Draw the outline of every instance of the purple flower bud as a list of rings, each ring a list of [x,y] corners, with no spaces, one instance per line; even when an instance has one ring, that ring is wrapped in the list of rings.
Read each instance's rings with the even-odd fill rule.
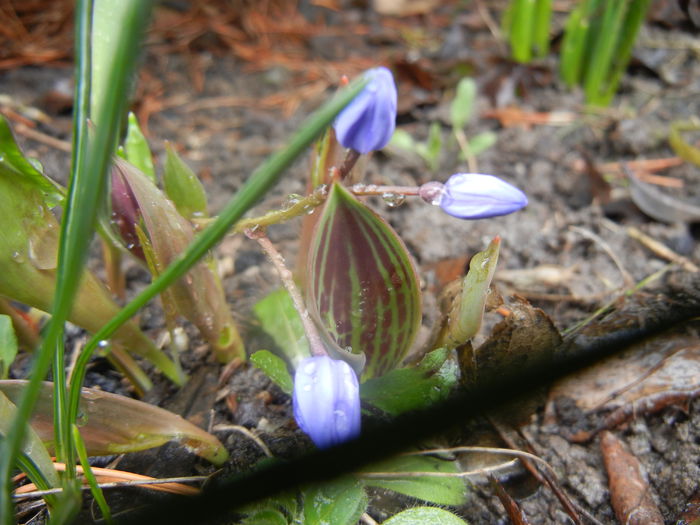
[[[312,440],[318,448],[327,448],[358,436],[360,432],[360,402],[357,376],[350,366],[342,360],[335,360],[327,356],[314,356],[301,361],[295,373],[293,397],[293,407],[295,420],[299,426]]]
[[[378,67],[367,71],[365,75],[368,80],[367,85],[339,115],[334,123],[334,127],[338,141],[346,148],[352,149],[362,154],[381,149],[389,142],[395,129],[397,105],[397,92],[392,74],[386,67]]]
[[[141,214],[138,202],[129,184],[125,170],[134,169],[120,159],[116,159],[111,171],[111,201],[112,207],[111,222],[115,225],[127,247],[135,256],[145,261],[145,256],[136,229],[141,220]]]
[[[451,176],[445,184],[437,203],[447,214],[464,219],[477,219],[486,218],[509,214],[527,206],[528,200],[524,193],[515,187],[492,175],[461,173]]]

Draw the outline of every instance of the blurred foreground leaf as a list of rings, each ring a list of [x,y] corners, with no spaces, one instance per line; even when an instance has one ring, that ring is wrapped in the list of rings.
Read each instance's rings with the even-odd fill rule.
[[[173,440],[178,441],[189,450],[215,464],[220,465],[227,459],[228,453],[218,439],[174,413],[146,403],[122,396],[93,389],[82,388],[80,408],[77,422],[89,456],[118,454],[143,450],[159,446]],[[53,392],[51,383],[44,382],[41,391],[31,423],[40,438],[51,448],[53,444]],[[16,402],[27,382],[22,380],[0,380],[0,389],[11,401]]]
[[[411,455],[402,455],[376,463],[362,469],[359,474],[362,478],[362,473],[407,473],[406,477],[363,478],[366,485],[395,491],[412,497],[442,505],[462,505],[466,499],[466,488],[463,480],[458,477],[432,477],[428,475],[422,476],[416,473],[458,473],[457,467],[454,462],[431,456]]]

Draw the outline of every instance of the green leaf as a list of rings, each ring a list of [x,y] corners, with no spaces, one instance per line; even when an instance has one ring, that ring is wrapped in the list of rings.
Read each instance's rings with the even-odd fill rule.
[[[451,105],[450,110],[452,125],[454,129],[463,129],[472,117],[477,90],[476,84],[472,78],[464,77],[459,82],[456,89],[455,97]]]
[[[396,129],[390,141],[390,145],[404,150],[413,151],[415,148],[415,141],[409,133],[404,130],[400,129]]]
[[[58,205],[62,200],[64,196],[64,190],[58,185],[43,175],[37,168],[32,161],[26,158],[15,141],[10,128],[9,124],[4,116],[0,115],[0,168],[11,177],[20,177],[27,183],[39,190],[42,194],[47,206],[52,207]]]
[[[514,59],[519,62],[527,64],[531,59],[533,30],[534,26],[535,0],[512,0],[512,22],[510,26],[510,36],[511,52]]]
[[[306,279],[310,310],[333,341],[342,349],[349,347],[354,354],[365,354],[367,358],[366,378],[380,375],[396,367],[411,346],[421,322],[421,298],[417,275],[404,244],[386,222],[358,200],[340,184],[334,183],[317,224],[310,246]]]
[[[481,327],[486,300],[490,285],[497,265],[500,245],[500,237],[495,237],[484,252],[479,252],[471,259],[468,273],[462,281],[461,292],[455,299],[454,303],[448,314],[447,332],[444,344],[451,348],[461,345],[476,335]]]
[[[469,139],[468,144],[470,155],[477,156],[494,145],[497,141],[498,137],[496,133],[490,131],[486,131],[478,134]]]
[[[280,511],[273,509],[264,509],[250,514],[246,518],[241,521],[241,525],[288,525],[288,521],[284,515]]]
[[[424,409],[435,403],[446,399],[454,386],[458,383],[458,365],[449,358],[450,353],[447,349],[441,348],[428,353],[417,366],[393,370],[381,377],[368,380],[361,385],[361,398],[392,416],[412,410]]]
[[[310,356],[309,347],[300,318],[286,289],[280,288],[259,301],[252,309],[259,320],[264,331],[271,336],[285,357],[295,366],[303,359]]]
[[[228,457],[228,453],[217,438],[182,418],[178,415],[158,407],[130,398],[94,389],[82,388],[81,393],[80,408],[78,425],[89,456],[117,454],[142,450],[162,445],[172,440],[178,440],[191,451],[217,465],[221,465]],[[40,438],[52,448],[53,444],[53,400],[52,383],[44,382],[41,386],[39,398],[31,422]],[[0,384],[0,389],[11,401],[17,402],[28,382],[23,380],[2,380]]]
[[[156,179],[151,150],[148,143],[139,126],[136,116],[131,111],[128,115],[128,120],[127,135],[124,144],[125,159],[146,175],[155,183]]]
[[[467,522],[449,511],[435,507],[416,507],[400,512],[382,523],[382,525],[416,525],[420,524],[441,525],[467,525]]]
[[[175,205],[181,215],[189,219],[207,216],[207,198],[203,186],[195,174],[167,142],[166,149],[167,154],[164,168],[163,183],[165,192]]]
[[[362,485],[356,478],[343,478],[336,480],[330,481],[304,488],[303,492],[304,498],[304,523],[311,524],[353,525],[358,521],[368,505],[368,500]]]
[[[287,369],[286,363],[280,358],[267,350],[259,350],[250,356],[250,360],[256,367],[260,369],[276,384],[287,394],[293,393],[293,380]]]
[[[683,132],[694,132],[700,130],[700,121],[695,119],[686,121],[675,121],[671,122],[668,140],[672,148],[677,155],[683,159],[700,167],[700,148],[696,147],[689,141],[684,139]]]
[[[366,485],[391,490],[426,501],[444,505],[460,505],[464,503],[466,498],[466,489],[463,480],[458,477],[444,477],[415,475],[415,473],[457,473],[458,469],[454,462],[430,456],[412,455],[404,455],[395,457],[372,465],[363,469],[362,472],[387,473],[396,473],[409,472],[414,474],[405,477],[363,478]]]
[[[436,172],[439,167],[439,159],[442,147],[442,141],[441,128],[439,122],[433,122],[429,129],[428,139],[426,143],[419,143],[415,145],[415,151],[424,159],[430,170]]]
[[[0,379],[6,379],[9,373],[9,369],[15,358],[18,350],[17,345],[17,339],[13,328],[12,319],[6,315],[0,315]]]

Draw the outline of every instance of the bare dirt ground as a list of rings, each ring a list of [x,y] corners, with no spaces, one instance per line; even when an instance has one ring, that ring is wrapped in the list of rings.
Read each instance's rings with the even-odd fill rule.
[[[352,76],[379,63],[393,68],[399,89],[399,127],[424,140],[431,122],[440,122],[448,138],[448,109],[460,76],[471,75],[479,85],[478,109],[466,131],[468,136],[487,130],[497,133],[496,145],[477,157],[478,171],[500,176],[527,192],[530,204],[524,211],[506,217],[474,222],[458,221],[418,201],[391,208],[379,199],[373,203],[403,238],[418,263],[425,286],[425,330],[435,318],[436,294],[447,280],[460,276],[469,258],[499,234],[503,243],[494,285],[505,297],[517,294],[543,310],[563,333],[607,305],[607,322],[599,316],[586,328],[591,338],[627,326],[639,326],[677,298],[698,295],[697,266],[700,262],[699,215],[659,212],[666,198],[674,210],[700,206],[699,167],[678,160],[667,139],[672,122],[700,115],[700,42],[696,28],[667,2],[660,2],[640,36],[634,59],[610,108],[586,109],[581,92],[565,89],[558,80],[555,55],[529,66],[510,64],[505,48],[488,27],[499,18],[505,2],[445,2],[426,13],[404,17],[382,16],[362,2],[326,2],[336,10],[305,2],[262,2],[254,9],[244,3],[172,2],[158,9],[133,104],[158,160],[164,159],[164,141],[171,141],[203,180],[215,213],[265,157],[277,148],[344,75]],[[615,436],[640,466],[649,485],[636,494],[646,493],[667,523],[691,523],[681,513],[700,506],[700,414],[695,396],[700,392],[700,345],[697,320],[629,348],[606,363],[552,386],[514,419],[492,414],[442,441],[452,444],[511,445],[537,453],[553,467],[563,500],[542,480],[535,481],[521,466],[508,466],[495,472],[532,523],[570,523],[572,511],[584,523],[616,523],[610,500],[630,487],[616,485],[605,466],[618,451]],[[294,429],[289,399],[257,371],[243,364],[220,383],[221,370],[200,347],[184,358],[193,380],[179,393],[163,385],[147,398],[204,425],[237,424],[255,430],[277,456],[295,456],[306,443]],[[17,104],[37,108],[49,116],[44,123],[18,116],[12,123],[27,154],[41,159],[48,175],[65,182],[70,121],[70,69],[67,55],[40,63],[26,59],[0,70],[0,93],[9,97],[0,107],[17,112]],[[226,289],[252,352],[266,344],[257,334],[250,307],[278,284],[275,273],[253,242],[233,236],[221,245]],[[392,150],[375,154],[367,165],[366,183],[414,185],[470,170],[457,158],[457,146],[446,139],[438,170],[432,173],[416,155]],[[189,474],[206,468],[170,446],[124,459],[120,466],[159,476]],[[510,518],[484,477],[471,477],[469,503],[455,511],[472,524],[508,523]],[[233,454],[230,470],[244,470],[263,456],[259,449],[239,433],[223,432],[218,435]],[[257,211],[280,206],[287,194],[304,192],[307,166],[302,160],[290,170]],[[269,229],[270,238],[293,265],[299,224],[294,222]],[[415,503],[378,498],[368,514],[381,523],[397,506]],[[121,388],[111,372],[96,368],[90,380],[104,388]],[[156,335],[163,329],[157,307],[146,311],[141,323]],[[628,177],[630,172],[641,177],[652,198],[639,200]],[[134,290],[148,278],[136,265],[127,274]],[[482,467],[493,458],[462,457],[464,470]],[[129,495],[114,502],[127,512],[134,499]],[[555,21],[560,28],[565,12],[556,12]],[[555,50],[561,32],[554,31]]]

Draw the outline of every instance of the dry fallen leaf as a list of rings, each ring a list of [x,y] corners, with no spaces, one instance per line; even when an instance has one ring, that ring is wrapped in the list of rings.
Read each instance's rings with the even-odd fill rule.
[[[650,493],[651,489],[647,481],[646,476],[641,465],[636,457],[626,450],[625,446],[613,433],[605,431],[601,436],[600,444],[606,470],[608,474],[611,503],[619,522],[628,525],[664,525],[664,520]]]

